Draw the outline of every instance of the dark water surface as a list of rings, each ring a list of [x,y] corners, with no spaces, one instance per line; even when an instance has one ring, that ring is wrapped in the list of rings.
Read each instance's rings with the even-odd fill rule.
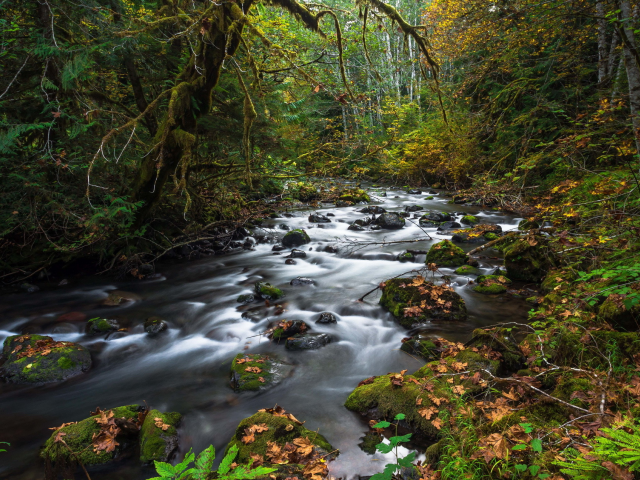
[[[359,381],[367,377],[407,369],[412,372],[423,364],[398,349],[407,332],[377,305],[379,293],[360,303],[356,299],[385,279],[424,265],[424,255],[417,256],[417,263],[401,263],[390,259],[407,248],[427,250],[433,241],[426,240],[414,244],[369,247],[350,254],[344,245],[338,254],[318,250],[341,239],[391,241],[424,238],[423,230],[409,222],[404,229],[355,232],[346,230],[351,221],[366,217],[355,207],[318,209],[319,213],[335,213],[332,222],[320,228],[307,222],[308,211],[296,211],[294,217],[268,221],[272,227],[282,224],[307,230],[313,243],[302,247],[308,254],[295,265],[286,265],[284,255],[273,255],[271,244],[257,245],[255,251],[158,267],[164,278],[152,281],[118,282],[102,278],[88,278],[51,291],[0,297],[0,340],[21,332],[48,334],[56,340],[80,342],[91,350],[94,362],[91,372],[56,386],[28,387],[0,384],[0,441],[11,441],[10,453],[0,454],[0,479],[43,479],[43,467],[37,456],[39,447],[51,435],[50,427],[85,418],[98,406],[108,408],[142,402],[164,411],[178,411],[184,415],[181,429],[180,459],[191,446],[197,453],[212,443],[221,453],[240,421],[260,409],[280,405],[303,421],[310,430],[319,430],[341,454],[330,466],[332,476],[347,478],[380,472],[386,463],[383,455],[367,455],[357,446],[368,427],[360,416],[343,408],[343,403]],[[467,286],[467,278],[453,275],[454,287],[466,302],[469,313],[468,322],[426,326],[434,335],[461,341],[468,341],[474,328],[504,321],[524,321],[528,308],[524,302],[508,295],[488,296],[477,294]],[[234,394],[228,383],[231,360],[247,346],[247,352],[272,353],[295,365],[294,374],[274,388],[263,393]],[[305,320],[316,332],[329,332],[336,340],[318,351],[291,352],[256,335],[265,330],[269,322],[281,318]],[[483,223],[499,223],[505,230],[514,229],[519,219],[479,208],[448,204],[442,195],[425,201],[426,194],[412,195],[392,189],[379,203],[389,211],[402,211],[406,205],[417,204],[436,211],[463,212],[478,215]],[[74,311],[117,319],[130,328],[107,339],[83,334],[84,323],[56,322],[58,315]],[[256,303],[242,308],[236,301],[238,295],[252,292],[255,281],[265,280],[286,291],[286,312],[276,317],[273,309]],[[138,480],[153,477],[153,470],[131,463],[91,474],[93,480],[108,479]],[[143,330],[143,320],[154,314],[169,320],[170,330],[151,339]],[[104,307],[99,303],[114,289],[129,292],[134,301],[120,307]],[[330,311],[339,317],[338,324],[315,325],[319,312]],[[288,282],[299,275],[314,279],[317,286],[291,287]],[[496,258],[480,257],[483,273],[501,263]],[[450,236],[440,236],[431,228],[425,230],[437,241]],[[487,255],[498,255],[491,249]]]

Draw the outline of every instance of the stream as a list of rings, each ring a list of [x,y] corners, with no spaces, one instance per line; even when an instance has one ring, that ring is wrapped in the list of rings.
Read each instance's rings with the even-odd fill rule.
[[[363,205],[339,208],[332,206],[314,211],[334,214],[330,222],[320,226],[308,223],[309,210],[292,210],[292,218],[267,219],[262,227],[271,227],[280,237],[287,232],[279,226],[305,229],[313,241],[299,248],[308,254],[294,265],[285,264],[286,251],[273,253],[271,244],[257,244],[254,251],[158,265],[159,279],[138,281],[116,281],[100,276],[71,281],[68,285],[32,293],[8,294],[0,297],[0,342],[10,335],[32,333],[51,335],[54,339],[77,342],[90,349],[94,363],[91,371],[63,383],[34,388],[0,383],[0,440],[12,443],[8,453],[0,453],[0,479],[43,479],[43,465],[37,451],[51,433],[50,427],[85,418],[97,407],[109,408],[136,403],[183,414],[178,460],[192,447],[196,453],[213,444],[220,455],[241,419],[278,404],[305,422],[308,429],[320,431],[341,455],[329,465],[332,477],[356,478],[382,471],[386,456],[367,454],[357,446],[368,429],[366,419],[342,406],[348,395],[363,378],[408,369],[410,373],[425,364],[398,349],[408,332],[378,305],[379,290],[360,302],[356,300],[384,280],[424,265],[425,255],[416,255],[416,263],[400,263],[394,257],[407,249],[427,250],[432,243],[451,236],[438,235],[435,228],[424,228],[434,239],[408,244],[378,245],[351,252],[336,240],[394,241],[426,238],[415,217],[400,230],[348,231],[349,224],[368,215],[358,212]],[[442,272],[451,275],[453,286],[466,302],[469,318],[465,323],[440,323],[423,326],[422,331],[454,341],[469,341],[473,329],[504,321],[525,321],[529,307],[522,299],[508,295],[480,295],[467,286],[468,278],[443,267]],[[235,394],[228,384],[232,357],[242,352],[274,354],[295,366],[292,375],[266,392]],[[387,197],[374,200],[388,211],[402,212],[405,206],[418,204],[427,210],[478,215],[482,223],[499,223],[505,231],[516,228],[519,219],[493,210],[450,204],[442,194],[426,201],[427,193],[411,195],[400,189],[387,189]],[[271,322],[278,319],[305,320],[314,332],[330,333],[334,342],[318,350],[293,352],[258,335]],[[84,335],[84,322],[61,322],[56,319],[69,311],[118,319],[129,331],[112,334],[108,339]],[[279,316],[261,302],[242,306],[236,300],[239,295],[253,292],[254,282],[265,280],[285,291],[285,312]],[[142,480],[154,476],[154,468],[142,467],[136,462],[127,462],[107,470],[91,471],[92,479]],[[154,314],[168,320],[170,329],[152,338],[143,330],[143,321]],[[489,273],[502,263],[496,250],[488,250],[479,256],[481,271]],[[133,300],[115,308],[100,305],[112,290],[124,291]],[[338,318],[338,324],[315,324],[320,312],[333,312]],[[291,286],[288,282],[299,276],[313,278],[315,286]],[[338,253],[322,251],[329,245],[340,246]],[[467,251],[478,245],[465,244],[460,246]]]

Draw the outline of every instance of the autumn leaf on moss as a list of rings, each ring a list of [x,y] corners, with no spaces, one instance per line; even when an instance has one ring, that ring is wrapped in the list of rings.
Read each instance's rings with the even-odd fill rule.
[[[168,430],[170,427],[170,425],[165,423],[164,423],[163,419],[159,417],[155,417],[154,420],[154,422],[156,426],[164,431]]]
[[[262,372],[262,369],[258,367],[246,367],[245,370],[246,372],[251,373],[255,373],[257,374]]]
[[[421,416],[427,420],[430,420],[432,416],[438,413],[439,411],[438,409],[432,406],[431,407],[427,407],[419,409],[418,412]]]
[[[302,438],[297,438],[293,440],[293,444],[297,447],[296,453],[301,456],[306,456],[310,455],[313,451],[313,445],[308,438],[304,438],[300,437]]]

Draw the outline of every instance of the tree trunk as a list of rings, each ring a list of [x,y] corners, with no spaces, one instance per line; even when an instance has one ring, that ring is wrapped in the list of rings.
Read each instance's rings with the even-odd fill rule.
[[[635,40],[632,13],[629,0],[622,0],[620,3],[620,11],[622,28],[620,32],[623,42],[623,50],[625,69],[626,69],[629,88],[629,102],[637,153],[640,153],[640,138],[639,140],[640,128],[640,69],[637,62],[638,54]]]
[[[607,22],[605,18],[605,12],[603,2],[596,2],[596,10],[598,18],[597,22],[598,26],[598,36],[597,34],[598,42],[598,83],[600,84],[605,81],[607,74],[607,55],[606,34]]]

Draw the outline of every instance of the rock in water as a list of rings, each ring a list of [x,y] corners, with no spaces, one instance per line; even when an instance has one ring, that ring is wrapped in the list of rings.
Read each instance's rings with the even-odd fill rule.
[[[255,293],[259,298],[272,301],[277,300],[284,297],[284,293],[279,289],[266,282],[257,282],[255,285]]]
[[[306,258],[307,254],[304,251],[296,249],[292,249],[290,253],[286,258]]]
[[[116,320],[112,319],[106,319],[97,317],[91,319],[87,321],[86,328],[86,333],[90,335],[96,335],[107,334],[116,331],[120,328],[119,324]]]
[[[308,217],[308,221],[311,223],[330,223],[331,221],[330,219],[325,216],[321,214],[312,214]]]
[[[373,214],[379,214],[386,213],[386,211],[383,207],[371,205],[360,210],[358,211],[362,213]]]
[[[312,241],[304,229],[294,229],[289,232],[283,237],[282,241],[282,245],[286,247],[296,247],[301,245],[310,243]]]
[[[322,312],[316,322],[316,323],[325,324],[337,323],[337,318],[333,313],[327,312]]]
[[[331,336],[325,333],[307,333],[303,334],[297,334],[287,339],[285,343],[285,348],[288,350],[305,350],[318,349],[326,345],[331,342]]]
[[[6,360],[0,370],[0,376],[10,383],[27,384],[44,384],[62,381],[88,371],[92,363],[89,351],[84,347],[75,343],[54,341],[50,336],[30,335],[16,335],[5,338],[3,349],[3,355]]]
[[[295,286],[305,286],[314,285],[315,281],[309,278],[303,277],[298,277],[290,281],[290,285]]]
[[[504,276],[500,275],[481,275],[476,279],[478,285],[474,287],[474,291],[485,294],[498,294],[503,293],[507,291],[506,285],[511,284],[511,280]]]
[[[304,321],[298,320],[281,320],[270,325],[266,333],[268,337],[275,341],[283,340],[299,333],[304,333],[310,329]]]
[[[168,326],[166,322],[162,318],[155,316],[147,318],[144,324],[144,328],[146,332],[150,335],[156,335],[166,330],[167,330]]]
[[[463,250],[448,240],[444,240],[431,246],[431,247],[427,255],[425,263],[429,264],[434,263],[439,267],[455,267],[463,265],[467,262],[467,256]]]
[[[400,254],[399,254],[397,258],[400,262],[413,262],[415,261],[415,257],[413,253],[409,252],[405,252]]]
[[[365,229],[364,227],[357,224],[353,224],[348,227],[348,230],[357,231],[364,231]]]
[[[245,304],[251,303],[255,301],[255,296],[252,294],[244,294],[238,296],[236,301],[244,305]]]
[[[389,229],[399,229],[405,227],[405,219],[397,213],[391,212],[382,214],[373,222],[382,228]]]
[[[423,277],[414,278],[399,278],[387,280],[383,283],[382,294],[379,304],[389,310],[399,323],[409,329],[415,325],[431,321],[463,321],[467,319],[467,310],[463,299],[450,287],[446,285],[438,285],[425,281]],[[424,302],[425,307],[420,306]]]
[[[457,222],[453,221],[447,221],[439,225],[438,229],[439,231],[444,230],[448,230],[452,229],[461,228],[461,224]]]
[[[182,418],[181,414],[175,412],[163,413],[154,409],[147,413],[143,424],[140,431],[140,460],[143,465],[150,464],[156,461],[163,462],[168,462],[178,448],[178,434],[176,428]]]
[[[284,247],[286,246],[279,244],[277,244],[272,247],[272,251],[276,251],[276,252],[285,250],[288,247]]]
[[[291,372],[292,367],[284,364],[267,355],[257,354],[248,354],[240,353],[234,358],[231,368],[231,385],[234,390],[239,391],[255,391],[264,389],[276,385]]]

